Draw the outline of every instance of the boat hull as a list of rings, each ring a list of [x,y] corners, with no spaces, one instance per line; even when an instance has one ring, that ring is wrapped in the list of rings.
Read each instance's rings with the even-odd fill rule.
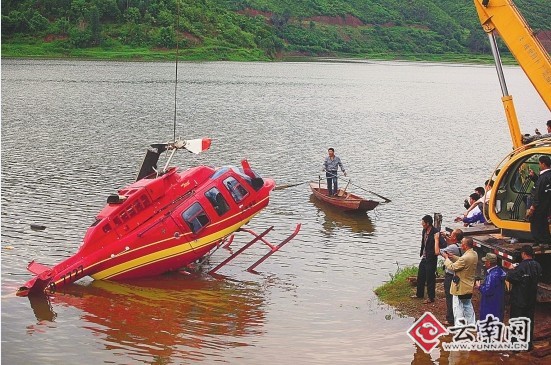
[[[339,193],[335,196],[329,196],[327,188],[317,183],[310,183],[310,187],[315,197],[320,200],[331,205],[336,208],[343,211],[358,212],[366,212],[372,210],[379,205],[378,201],[365,199],[352,193],[345,192],[341,189],[339,189]]]

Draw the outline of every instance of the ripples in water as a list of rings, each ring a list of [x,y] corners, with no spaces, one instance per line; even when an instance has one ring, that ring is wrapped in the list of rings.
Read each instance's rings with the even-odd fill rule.
[[[2,360],[8,363],[42,364],[47,363],[186,363],[193,362],[260,363],[272,358],[283,364],[300,360],[313,364],[374,362],[380,364],[429,362],[419,357],[405,333],[413,319],[401,317],[377,300],[372,291],[399,267],[417,263],[422,215],[439,211],[447,225],[462,208],[463,197],[488,178],[489,172],[510,148],[494,67],[390,62],[346,63],[183,63],[179,69],[177,134],[186,138],[213,137],[213,148],[203,155],[179,155],[174,162],[183,168],[196,165],[237,165],[245,157],[260,174],[274,178],[278,184],[304,183],[317,177],[328,147],[335,147],[354,183],[393,200],[364,216],[344,215],[314,201],[306,184],[272,192],[270,205],[249,226],[258,232],[274,224],[269,240],[276,244],[292,232],[296,223],[304,223],[300,235],[261,265],[256,276],[243,270],[267,251],[263,246],[254,246],[222,269],[217,280],[200,275],[182,278],[159,278],[145,283],[86,282],[43,302],[13,297],[14,290],[31,276],[24,269],[31,259],[50,265],[74,253],[109,194],[133,181],[148,144],[169,140],[173,133],[174,96],[173,63],[144,63],[2,60],[2,247],[14,247],[2,250]],[[517,111],[527,130],[541,128],[549,116],[519,68],[505,68],[515,96]],[[221,249],[210,258],[213,265],[222,261],[229,254]],[[45,225],[44,231],[32,231],[30,224]],[[238,237],[234,247],[244,244],[248,237]],[[495,103],[489,101],[488,95],[495,95]]]

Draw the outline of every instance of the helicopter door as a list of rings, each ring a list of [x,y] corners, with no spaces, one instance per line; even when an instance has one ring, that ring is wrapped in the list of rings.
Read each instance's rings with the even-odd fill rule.
[[[210,223],[210,219],[203,208],[199,202],[195,202],[181,214],[181,216],[184,222],[194,235],[198,234]]]

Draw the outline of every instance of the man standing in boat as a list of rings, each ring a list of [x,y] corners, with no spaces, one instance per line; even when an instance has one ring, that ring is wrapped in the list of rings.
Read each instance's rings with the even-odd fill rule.
[[[328,196],[337,195],[338,191],[338,184],[337,182],[338,176],[337,176],[339,165],[345,177],[346,173],[342,163],[339,157],[335,156],[334,148],[328,148],[328,155],[325,159],[322,171],[326,172]]]

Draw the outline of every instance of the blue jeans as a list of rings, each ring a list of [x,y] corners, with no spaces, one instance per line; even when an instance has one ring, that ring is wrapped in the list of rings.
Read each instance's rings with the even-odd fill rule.
[[[333,195],[337,194],[338,191],[337,174],[338,171],[326,171],[327,183],[328,195]]]
[[[476,325],[474,310],[471,299],[459,299],[459,297],[454,294],[453,299],[453,304],[454,322],[455,326],[459,326],[458,319],[462,318],[465,319],[467,325]]]

